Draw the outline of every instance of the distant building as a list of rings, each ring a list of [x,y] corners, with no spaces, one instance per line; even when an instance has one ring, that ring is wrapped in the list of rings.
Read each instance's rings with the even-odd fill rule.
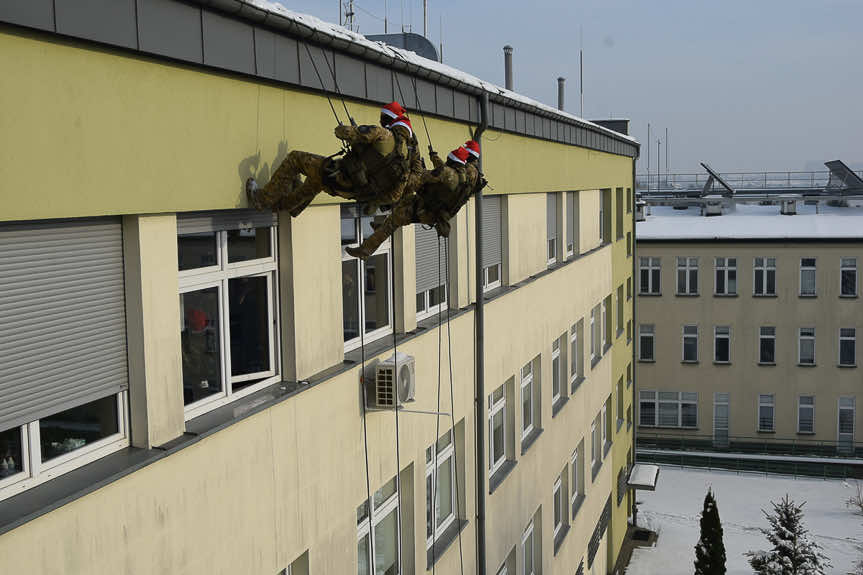
[[[639,146],[633,139],[409,53],[392,49],[308,16],[257,9],[251,0],[127,2],[11,2],[0,7],[0,69],[4,73],[0,180],[0,573],[114,575],[121,573],[292,575],[458,573],[475,573],[478,503],[485,500],[487,573],[608,573],[616,565],[634,501],[626,483],[632,460],[632,347],[625,328],[632,320],[633,165]],[[329,154],[339,151],[328,94],[343,123],[348,121],[338,93],[359,124],[377,123],[381,105],[403,96],[424,154],[428,144],[424,122],[442,155],[464,142],[481,121],[481,101],[488,95],[489,128],[482,142],[486,189],[479,235],[485,248],[478,259],[474,200],[454,217],[447,251],[434,233],[419,226],[402,228],[364,263],[343,251],[370,231],[371,217],[324,194],[299,217],[248,210],[243,185],[251,175],[263,185],[290,149]],[[484,392],[476,398],[477,297],[485,303]],[[413,383],[394,392],[385,362],[393,355],[394,335]],[[483,457],[477,458],[477,430],[483,430]],[[396,421],[392,398],[405,401]]]
[[[851,207],[834,207],[827,202],[787,197],[768,205],[736,203],[718,196],[706,198],[704,211],[698,207],[682,209],[658,205],[647,206],[645,220],[637,222],[637,364],[638,438],[657,445],[697,447],[770,450],[799,454],[859,454],[859,426],[861,422],[861,374],[858,361],[863,314],[858,266],[863,265],[863,209],[850,201]]]

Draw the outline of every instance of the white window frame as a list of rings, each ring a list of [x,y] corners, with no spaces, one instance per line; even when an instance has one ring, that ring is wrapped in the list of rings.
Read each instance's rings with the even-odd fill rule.
[[[603,452],[603,457],[610,443],[609,425],[610,425],[608,413],[608,401],[607,399],[601,408],[601,444]]]
[[[723,364],[731,364],[731,326],[714,326],[714,334],[713,359],[714,363]],[[727,345],[728,355],[727,359],[719,359],[717,345],[719,341],[723,339],[727,341]]]
[[[596,330],[595,326],[596,322],[596,312],[597,310],[595,306],[591,311],[590,316],[590,339],[591,337],[590,351],[591,359],[595,359],[601,355],[601,353],[597,353],[597,345]]]
[[[639,324],[639,361],[646,361],[651,362],[655,361],[656,350],[655,345],[655,324]],[[642,338],[649,338],[651,341],[651,358],[644,357],[643,352],[644,348]]]
[[[798,282],[799,280],[799,297],[817,297],[817,259],[814,257],[802,257],[800,260]],[[813,291],[810,293],[804,292],[804,272],[808,273],[811,272],[813,279]],[[804,263],[810,260],[813,262],[812,264]]]
[[[499,287],[502,285],[502,268],[501,263],[497,263],[490,266],[485,266],[483,269],[483,293],[490,291]],[[497,279],[493,282],[489,282],[490,271],[493,267],[497,269]]]
[[[211,288],[217,288],[219,304],[219,322],[218,329],[221,363],[221,391],[184,406],[184,417],[186,421],[253,393],[280,380],[281,352],[280,338],[278,285],[276,277],[278,270],[278,244],[275,226],[254,228],[259,231],[266,229],[270,236],[271,256],[233,263],[228,260],[228,230],[215,232],[217,244],[217,265],[178,272],[179,295]],[[230,309],[229,286],[230,280],[243,277],[263,277],[267,280],[269,341],[269,369],[251,374],[232,375],[230,345]],[[256,384],[234,391],[232,385],[260,378]]]
[[[456,462],[454,456],[455,449],[454,444],[455,438],[451,430],[443,437],[448,437],[448,443],[444,448],[437,451],[437,462],[434,454],[439,441],[426,450],[426,469],[425,474],[426,484],[431,477],[434,494],[432,501],[432,520],[434,524],[433,536],[427,536],[426,548],[430,549],[436,540],[440,540],[444,533],[456,520],[457,499],[458,495],[456,491]],[[450,497],[450,514],[439,522],[437,501],[440,495],[438,478],[441,467],[450,460],[450,484],[451,488]]]
[[[801,327],[798,331],[798,365],[803,365],[807,366],[816,365],[816,331],[814,327]],[[803,350],[803,345],[805,341],[811,341],[812,349],[812,361],[803,362],[802,352]]]
[[[714,295],[722,295],[726,296],[733,295],[737,295],[737,257],[716,257],[714,260],[715,269],[714,280]],[[729,289],[730,272],[733,271],[735,284],[733,292]],[[719,291],[717,278],[721,276],[723,277],[725,287],[724,291]]]
[[[839,396],[837,404],[837,444],[841,445],[843,441],[842,436],[845,435],[850,435],[849,442],[849,447],[853,447],[854,435],[856,431],[856,398],[852,396]],[[850,432],[842,432],[841,423],[841,415],[843,411],[848,411],[851,410],[851,420],[852,428]]]
[[[802,395],[798,397],[797,424],[797,433],[808,434],[815,434],[815,403],[816,399],[814,395]],[[802,419],[801,416],[804,410],[810,412],[811,429],[807,430],[802,429],[801,424]],[[804,398],[808,401],[811,403],[804,403]]]
[[[713,415],[713,439],[715,445],[727,446],[730,438],[730,394],[727,392],[714,392]],[[725,426],[719,425],[719,419],[717,415],[718,407],[723,406],[726,408]],[[724,437],[720,438],[717,432],[724,432]]]
[[[661,258],[657,257],[651,257],[643,256],[639,258],[639,295],[661,295]],[[645,287],[643,283],[643,271],[647,269],[648,283]],[[659,271],[659,279],[656,286],[653,280],[654,271]]]
[[[759,326],[758,351],[757,349],[758,361],[759,364],[772,365],[776,364],[776,330],[775,326]],[[762,340],[772,340],[773,344],[773,361],[763,361],[761,354],[761,344]],[[772,330],[772,333],[765,334],[764,329]]]
[[[608,298],[602,300],[601,305],[601,349],[598,355],[602,356],[608,343],[607,330],[608,332]]]
[[[753,296],[775,296],[777,287],[776,264],[776,257],[757,256],[753,258]],[[773,280],[774,292],[768,292],[767,288],[769,284],[768,277],[772,271],[774,282]],[[761,286],[758,285],[756,276],[759,270],[763,272]],[[757,291],[760,286],[761,292]]]
[[[553,512],[552,516],[553,520],[553,538],[556,538],[565,525],[565,519],[568,515],[566,509],[566,504],[561,476],[558,476],[554,482],[553,491]]]
[[[552,376],[552,403],[555,404],[562,398],[565,379],[562,372],[560,354],[560,339],[555,339],[552,344],[551,364]],[[555,379],[557,382],[557,389],[555,392]]]
[[[756,428],[758,432],[775,432],[775,398],[774,394],[758,394],[758,407],[756,415],[757,417]],[[769,428],[762,427],[761,407],[769,407],[771,410],[771,420]]]
[[[579,378],[579,351],[578,328],[578,322],[571,325],[570,336],[570,375],[569,380],[571,386]]]
[[[422,312],[417,308],[417,320],[419,321],[436,315],[447,310],[449,297],[448,292],[448,287],[445,282],[444,284],[440,286],[442,295],[442,300],[440,303],[430,306],[430,299],[431,291],[436,288],[425,290],[417,296],[423,295],[424,305]]]
[[[602,424],[597,422],[601,417],[596,417],[591,424],[591,459],[592,467],[594,467],[602,461],[602,453],[601,455],[602,448],[601,437],[597,433],[597,426]]]
[[[840,257],[840,264],[839,289],[840,297],[857,297],[858,291],[858,284],[857,261],[857,257]],[[842,278],[845,272],[853,272],[854,284],[854,288],[853,293],[844,293],[843,291]]]
[[[557,263],[557,241],[556,237],[551,239],[547,239],[547,266],[552,266]]]
[[[579,456],[579,448],[576,448],[571,455],[570,482],[570,496],[569,501],[570,515],[573,520],[575,517],[577,498],[582,494],[584,477],[583,468],[584,458]]]
[[[39,420],[17,426],[21,435],[22,461],[22,472],[0,479],[0,501],[20,493],[129,446],[128,392],[124,391],[115,395],[117,404],[118,432],[46,462],[42,462]],[[61,409],[58,413],[66,410]]]
[[[489,460],[490,464],[489,471],[490,476],[496,472],[506,463],[507,416],[506,418],[506,387],[502,385],[489,396],[489,408],[488,412],[489,434]],[[494,419],[499,413],[502,414],[503,447],[502,454],[499,460],[492,460],[495,448],[494,441]],[[501,393],[500,397],[496,402],[494,396],[499,389]]]
[[[375,535],[374,531],[381,522],[393,513],[398,513],[399,505],[399,490],[398,477],[393,478],[396,482],[396,488],[393,494],[378,506],[374,505],[375,494],[367,501],[368,508],[367,512],[371,514],[372,520],[371,531],[370,529],[368,517],[364,517],[362,521],[357,523],[357,543],[361,542],[364,536],[368,536],[369,543],[367,549],[369,553],[369,557],[370,575],[375,575],[376,571],[375,562]],[[401,543],[400,522],[396,521],[397,556],[397,564],[400,564],[401,548]]]
[[[682,334],[681,343],[681,361],[684,363],[698,363],[699,359],[699,329],[697,325],[688,324],[690,325],[683,325],[681,333]],[[691,359],[686,359],[686,344],[688,339],[694,339],[695,347],[695,357]]]
[[[698,396],[697,392],[679,392],[648,390],[642,390],[639,394],[639,426],[672,429],[697,429],[699,424],[698,403]],[[676,404],[676,424],[672,425],[663,424],[660,419],[661,411],[660,406],[663,404]],[[683,405],[694,405],[696,419],[694,425],[683,425]],[[642,422],[642,409],[644,403],[652,403],[654,410],[654,424]],[[675,394],[676,398],[666,397],[662,398],[662,394]]]
[[[677,256],[677,275],[675,285],[676,291],[676,295],[699,295],[698,285],[699,281],[699,258],[695,257]],[[680,275],[682,271],[684,275],[684,291],[680,291]],[[695,276],[693,279],[693,271]]]
[[[520,388],[522,412],[522,431],[521,436],[522,440],[526,439],[533,431],[535,426],[534,415],[533,374],[532,361],[524,366],[521,371],[521,379]],[[529,415],[530,423],[526,428],[524,425],[525,420],[524,407],[526,397],[530,402],[530,408]]]
[[[658,406],[656,392],[655,390],[639,390],[638,403],[638,425],[645,427],[657,427],[658,419]],[[653,423],[643,421],[643,405],[645,402],[653,405]]]
[[[574,236],[577,230],[577,225],[578,223],[575,219],[576,208],[574,208],[577,197],[575,192],[566,192],[563,198],[564,206],[568,205],[567,197],[572,194],[573,200],[573,210],[566,213],[566,220],[573,220],[573,237],[566,236],[566,257],[568,258],[574,255],[575,240]],[[562,226],[564,229],[566,226]]]
[[[840,327],[838,332],[839,334],[838,365],[845,367],[856,367],[856,328],[852,327],[848,328],[844,328]],[[843,363],[842,358],[842,343],[845,341],[851,341],[853,346],[853,355],[851,363]]]
[[[522,570],[524,570],[525,560],[529,551],[531,559],[531,569],[530,573],[525,572],[523,575],[536,575],[536,554],[534,550],[535,545],[534,540],[534,525],[532,519],[523,533],[521,544],[522,550]]]

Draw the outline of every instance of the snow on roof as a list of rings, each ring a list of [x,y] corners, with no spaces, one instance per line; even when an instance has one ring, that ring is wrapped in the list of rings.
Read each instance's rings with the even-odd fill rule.
[[[649,464],[637,463],[633,465],[627,484],[632,488],[653,491],[656,487],[659,471],[659,466],[654,464]]]
[[[685,210],[676,210],[669,206],[651,206],[645,220],[636,223],[636,240],[685,240],[756,239],[850,239],[863,238],[863,207],[850,201],[850,207],[835,207],[824,204],[810,206],[798,201],[798,213],[794,215],[781,215],[779,205],[768,206],[734,203],[719,216],[703,216],[699,207],[690,207]]]
[[[306,26],[325,35],[362,46],[393,59],[399,59],[407,63],[430,70],[472,87],[499,95],[532,107],[538,108],[552,114],[565,117],[611,136],[637,144],[637,140],[633,137],[609,129],[587,120],[552,107],[520,94],[482,80],[477,77],[442,63],[422,57],[411,51],[397,48],[378,41],[372,41],[360,34],[310,15],[289,10],[281,4],[271,0],[240,0],[248,4]]]

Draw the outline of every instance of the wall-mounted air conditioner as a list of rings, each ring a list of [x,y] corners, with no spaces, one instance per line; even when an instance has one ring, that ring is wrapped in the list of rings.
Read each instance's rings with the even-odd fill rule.
[[[397,354],[377,364],[375,371],[373,395],[372,399],[376,407],[383,408],[390,408],[401,405],[414,399],[415,391],[415,357],[397,351]]]

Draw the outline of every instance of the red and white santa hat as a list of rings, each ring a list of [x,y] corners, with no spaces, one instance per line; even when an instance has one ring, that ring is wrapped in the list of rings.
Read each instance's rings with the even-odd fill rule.
[[[452,161],[463,165],[465,164],[469,156],[468,150],[460,146],[460,147],[452,151],[448,154],[447,158]]]
[[[384,106],[381,110],[381,115],[385,115],[394,120],[398,118],[406,115],[406,111],[396,100]]]
[[[403,115],[399,115],[387,128],[392,129],[398,126],[402,126],[406,128],[410,134],[410,136],[414,136],[413,135],[412,127],[409,119]]]
[[[480,147],[479,143],[474,140],[469,140],[464,144],[464,148],[474,157],[479,158],[480,156]]]

